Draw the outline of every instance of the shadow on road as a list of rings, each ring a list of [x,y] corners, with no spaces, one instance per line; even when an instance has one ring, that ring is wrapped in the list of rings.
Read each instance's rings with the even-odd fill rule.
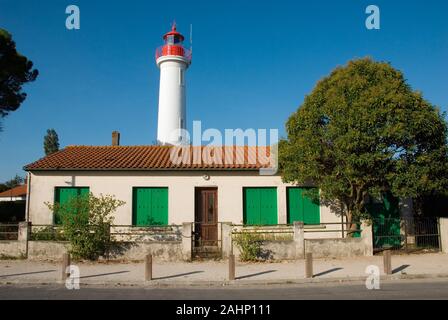
[[[410,266],[411,265],[406,264],[405,265],[401,265],[401,266],[394,269],[392,271],[393,274],[397,273],[401,271],[402,271]]]
[[[205,271],[195,271],[191,272],[179,274],[167,276],[153,278],[153,280],[159,280],[173,278],[180,277],[184,276],[189,275],[200,273],[202,273]]]
[[[317,277],[327,274],[338,271],[343,269],[344,268],[336,267],[338,268],[334,268],[318,273],[313,276],[313,277]]]
[[[10,274],[4,275],[0,275],[0,278],[16,276],[28,275],[35,274],[46,273],[55,272],[58,270],[46,270],[44,271],[28,272],[24,273]]]
[[[83,276],[79,277],[83,279],[87,278],[98,277],[111,275],[118,274],[128,273],[131,271],[117,271],[119,272],[114,272],[99,274],[93,275]]]
[[[258,273],[250,274],[234,278],[237,279],[242,279],[256,276],[269,273],[275,272],[278,270],[270,270],[261,272]]]

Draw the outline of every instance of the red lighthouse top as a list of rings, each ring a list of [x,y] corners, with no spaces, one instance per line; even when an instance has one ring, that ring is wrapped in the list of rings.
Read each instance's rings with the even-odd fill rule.
[[[188,63],[191,63],[191,51],[183,47],[184,36],[177,31],[176,26],[175,21],[172,25],[171,31],[167,32],[163,37],[164,41],[164,45],[156,49],[156,60],[161,57],[168,56],[175,56],[182,57],[186,59]]]
[[[163,38],[166,42],[169,39],[175,42],[176,44],[176,39],[178,42],[182,42],[184,40],[184,36],[177,31],[176,28],[176,24],[177,23],[173,22],[171,31],[167,33],[163,36]]]

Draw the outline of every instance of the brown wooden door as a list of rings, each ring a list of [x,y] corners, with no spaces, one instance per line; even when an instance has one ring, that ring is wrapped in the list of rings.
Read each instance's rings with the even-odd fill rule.
[[[216,246],[218,238],[218,215],[217,210],[218,206],[217,201],[217,188],[198,188],[196,191],[196,207],[195,228],[196,236],[199,241],[196,241],[196,245],[209,246]]]

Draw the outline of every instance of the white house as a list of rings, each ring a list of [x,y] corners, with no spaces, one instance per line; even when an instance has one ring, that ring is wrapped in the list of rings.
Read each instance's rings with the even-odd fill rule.
[[[27,189],[27,185],[25,183],[24,185],[20,185],[0,193],[0,202],[5,201],[15,201],[26,200]]]
[[[214,148],[214,152],[222,151],[224,157],[235,155],[233,164],[182,163],[178,165],[171,160],[174,146],[70,146],[62,150],[28,165],[24,168],[29,172],[29,191],[27,220],[35,224],[52,224],[58,222],[44,202],[64,202],[75,196],[91,192],[95,194],[110,194],[127,203],[116,211],[115,224],[120,225],[144,226],[158,224],[181,224],[185,222],[194,222],[208,225],[212,228],[216,227],[218,222],[230,222],[234,224],[263,225],[289,224],[295,221],[303,221],[307,224],[318,225],[322,222],[340,222],[340,218],[330,211],[328,207],[315,203],[301,192],[308,186],[295,186],[283,183],[279,175],[260,175],[259,170],[264,166],[259,163],[251,164],[247,156],[251,151],[261,152],[262,148],[237,147],[231,148]],[[200,156],[211,151],[204,147],[186,147],[191,153]]]

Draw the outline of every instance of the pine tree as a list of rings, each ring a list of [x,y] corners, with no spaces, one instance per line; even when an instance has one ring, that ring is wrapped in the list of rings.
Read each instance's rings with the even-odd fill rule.
[[[17,52],[15,43],[12,39],[12,36],[5,30],[0,28],[0,121],[11,112],[17,110],[25,99],[27,95],[22,90],[23,85],[29,82],[33,82],[38,77],[38,70],[33,69],[33,63],[24,56]],[[0,123],[0,132],[2,128]]]
[[[57,134],[55,130],[53,129],[48,129],[47,132],[46,136],[44,138],[44,149],[45,153],[47,156],[59,150],[59,139]]]

